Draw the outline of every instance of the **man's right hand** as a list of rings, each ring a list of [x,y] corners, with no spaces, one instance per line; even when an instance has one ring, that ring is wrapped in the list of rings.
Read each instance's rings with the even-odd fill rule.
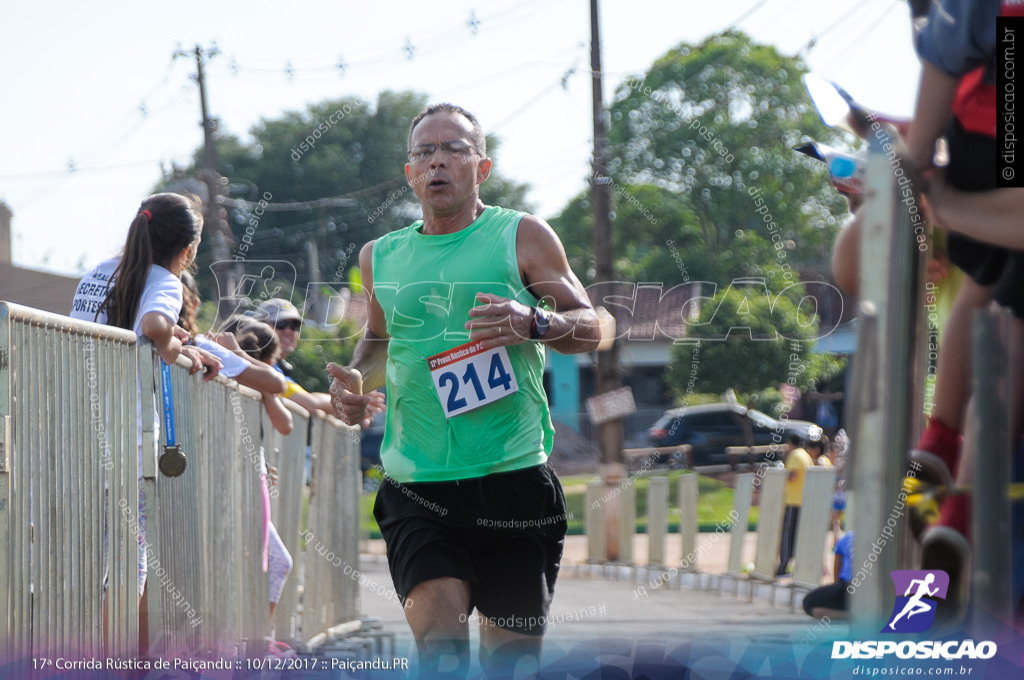
[[[375,413],[367,410],[372,400],[370,396],[362,394],[362,377],[359,371],[353,368],[343,367],[332,362],[327,364],[327,372],[333,379],[330,387],[331,401],[337,416],[346,423],[350,425],[361,424],[364,428],[369,427]]]

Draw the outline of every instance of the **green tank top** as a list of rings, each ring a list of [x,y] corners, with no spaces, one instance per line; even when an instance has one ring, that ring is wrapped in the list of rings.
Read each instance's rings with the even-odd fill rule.
[[[389,341],[386,377],[388,405],[381,457],[385,472],[398,482],[446,481],[471,478],[544,464],[553,441],[553,428],[543,386],[544,348],[541,343],[527,342],[505,347],[518,391],[511,391],[503,359],[468,375],[466,361],[457,361],[466,351],[434,361],[434,372],[427,360],[470,342],[465,325],[478,292],[496,294],[532,306],[539,301],[522,286],[516,254],[516,235],[523,213],[491,206],[466,228],[453,234],[424,235],[421,221],[376,240],[372,253],[374,294],[384,313]],[[481,385],[492,393],[510,393],[477,408],[446,417],[446,412],[475,393],[482,395]]]

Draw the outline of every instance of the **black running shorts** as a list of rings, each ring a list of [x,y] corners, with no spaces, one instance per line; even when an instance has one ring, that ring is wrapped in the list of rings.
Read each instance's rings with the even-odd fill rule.
[[[947,251],[951,262],[966,272],[974,281],[983,286],[994,285],[993,297],[999,305],[1009,308],[1016,317],[1024,319],[1024,252],[981,242],[966,236],[950,232],[947,237]],[[965,192],[996,190],[997,154],[995,138],[967,131],[953,118],[947,128],[946,136],[949,147],[950,162],[947,171],[947,180],[952,187]]]
[[[403,602],[415,586],[429,580],[448,577],[471,583],[470,615],[474,608],[494,626],[526,635],[543,636],[560,563],[567,524],[564,494],[555,473],[546,465],[470,479],[444,482],[400,483],[386,477],[377,494],[373,512],[386,543],[389,566],[396,592]]]
[[[967,131],[954,117],[944,131],[949,149],[949,164],[946,170],[948,184],[959,191],[970,192],[988,191],[996,188],[996,140],[988,136]],[[1009,251],[1004,248],[979,241],[950,231],[947,237],[947,251],[950,261],[961,269],[981,286],[995,285],[1004,271]]]

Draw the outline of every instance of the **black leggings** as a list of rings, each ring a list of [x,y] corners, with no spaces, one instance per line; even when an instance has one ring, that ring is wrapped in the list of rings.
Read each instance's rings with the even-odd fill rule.
[[[803,600],[803,607],[806,613],[813,616],[812,611],[818,607],[845,611],[847,607],[847,593],[848,581],[839,580],[832,584],[820,587],[808,593]]]

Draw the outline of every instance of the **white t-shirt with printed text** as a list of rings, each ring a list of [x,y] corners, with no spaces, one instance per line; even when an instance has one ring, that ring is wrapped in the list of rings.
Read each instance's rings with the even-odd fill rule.
[[[138,337],[142,337],[142,320],[146,314],[156,312],[167,318],[173,326],[177,323],[183,302],[183,285],[180,279],[168,270],[159,265],[153,265],[148,274],[132,329]],[[113,285],[114,273],[121,260],[120,255],[99,264],[81,279],[75,294],[70,315],[72,318],[106,324],[107,316],[105,312],[100,312],[99,308],[107,294],[107,287]]]
[[[139,338],[143,337],[142,330],[142,321],[146,314],[157,313],[168,319],[173,326],[177,324],[183,302],[183,285],[180,279],[162,266],[154,265],[150,268],[133,325],[133,330]],[[100,263],[81,279],[76,291],[69,316],[76,319],[107,324],[106,312],[100,312],[99,308],[106,296],[108,287],[113,285],[114,274],[122,258],[118,256]],[[140,424],[138,431],[138,478],[143,478],[142,420],[141,385],[137,379],[137,419]],[[160,405],[154,393],[154,432],[158,442],[160,437]]]

